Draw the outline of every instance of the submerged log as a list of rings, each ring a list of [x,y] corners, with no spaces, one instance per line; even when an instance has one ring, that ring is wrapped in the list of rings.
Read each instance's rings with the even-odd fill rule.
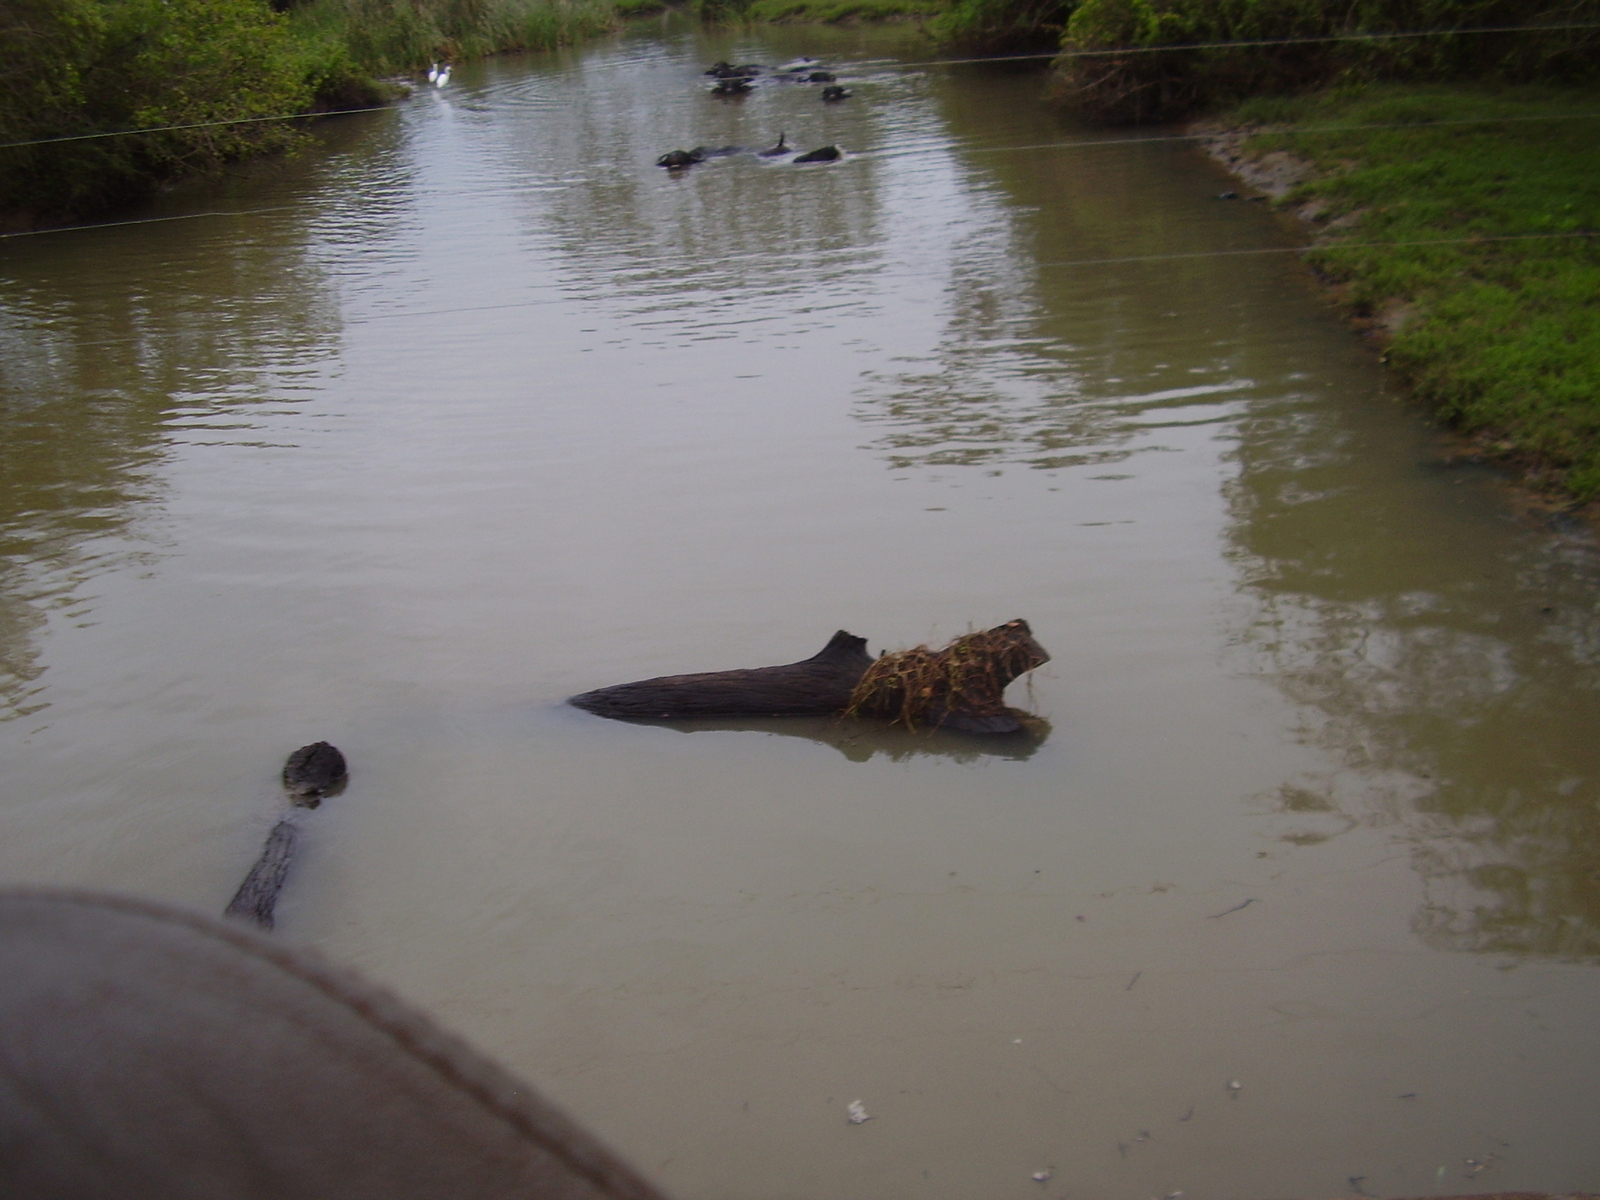
[[[839,630],[819,654],[800,662],[772,667],[661,677],[601,688],[571,698],[570,703],[598,715],[619,719],[650,720],[710,717],[833,715],[884,717],[910,726],[940,727],[971,733],[1015,733],[1024,727],[1003,701],[1004,690],[1014,679],[1049,660],[1049,654],[1034,640],[1026,621],[1016,620],[990,630],[963,636],[938,652],[922,647],[873,660],[866,652],[866,640]]]
[[[660,677],[593,690],[571,698],[572,705],[602,716],[624,719],[743,716],[823,715],[841,712],[848,705],[852,691],[873,662],[866,652],[866,640],[840,629],[817,655],[799,662],[771,667]]]
[[[287,758],[281,778],[293,807],[271,830],[259,857],[225,910],[225,915],[249,921],[268,931],[274,928],[276,901],[286,879],[299,836],[297,808],[316,808],[323,798],[338,791],[348,779],[347,764],[341,752],[329,743],[319,742],[298,748]]]
[[[291,813],[276,824],[268,836],[261,854],[225,910],[225,916],[247,920],[266,930],[273,930],[275,923],[275,903],[287,877],[289,866],[298,838],[296,814]]]

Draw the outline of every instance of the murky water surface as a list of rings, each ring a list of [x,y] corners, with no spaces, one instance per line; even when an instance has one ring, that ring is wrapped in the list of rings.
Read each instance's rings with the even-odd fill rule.
[[[929,54],[910,32],[766,31],[733,41],[665,26],[564,56],[463,65],[449,88],[326,130],[319,151],[168,200],[150,216],[236,213],[0,241],[3,505],[0,629],[5,879],[116,887],[220,911],[281,804],[274,775],[290,748],[328,737],[354,764],[351,789],[315,814],[281,927],[392,984],[531,1078],[683,1198],[1305,1197],[1593,1186],[1600,1163],[1600,979],[1600,570],[1583,537],[1516,516],[1490,477],[1451,467],[1367,351],[1328,313],[1293,256],[1214,253],[1289,246],[1294,234],[1257,206],[1212,200],[1226,182],[1184,145],[1112,145],[1125,135],[1071,129],[1037,106],[1038,76],[895,66]],[[562,706],[566,694],[630,678],[805,658],[841,626],[892,649],[1018,616],[1056,656],[1031,687],[1050,734],[1031,748],[801,721],[694,729],[613,724]],[[814,86],[768,84],[740,101],[708,98],[700,71],[716,58],[770,63],[803,51],[826,56],[856,95],[824,107]],[[652,162],[672,147],[770,144],[782,132],[802,148],[839,143],[844,162],[810,168],[737,156],[672,176]]]

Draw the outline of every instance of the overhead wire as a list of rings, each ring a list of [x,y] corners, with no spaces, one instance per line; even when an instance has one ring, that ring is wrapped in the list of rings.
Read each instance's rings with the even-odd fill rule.
[[[1109,57],[1188,50],[1271,47],[1283,45],[1316,44],[1478,34],[1569,31],[1600,28],[1600,23],[1586,22],[1528,26],[1501,26],[1382,32],[1367,32],[1272,39],[1245,39],[1226,41],[1164,44],[1149,46],[1130,46],[1076,50],[1063,50],[1025,54],[901,63],[890,60],[880,60],[875,66],[919,68],[931,66],[980,64],[984,63],[1068,58]]]
[[[1600,23],[1573,22],[1542,25],[1502,26],[1337,34],[1274,39],[1252,39],[1056,51],[1014,55],[916,61],[870,60],[855,65],[892,69],[918,69],[929,67],[1069,58],[1108,57],[1192,50],[1262,47],[1505,33],[1550,32],[1600,29]],[[304,112],[58,136],[0,143],[0,150],[166,132],[305,119],[391,110],[392,106],[382,105],[348,109]]]
[[[1248,132],[1274,135],[1293,135],[1398,129],[1429,128],[1443,126],[1540,121],[1555,121],[1600,118],[1600,111],[1583,113],[1500,116],[1318,126],[1261,127]],[[967,153],[1028,152],[1060,149],[1171,143],[1209,140],[1228,131],[1214,129],[1200,132],[1127,138],[1085,139],[1014,146],[980,146],[956,147]],[[919,153],[922,151],[891,148],[858,152],[861,157],[890,157],[897,154]]]
[[[1064,260],[1033,264],[1038,270],[1113,265],[1131,265],[1191,260],[1309,253],[1320,250],[1371,249],[1600,237],[1600,230],[1581,230],[1546,233],[1498,235],[1474,235],[1454,238],[1422,239],[1382,242],[1342,242],[1287,246],[1247,248]],[[596,303],[601,296],[568,294],[558,296],[491,304],[377,312],[341,319],[340,328],[364,325],[380,321],[519,310],[557,305]],[[140,340],[131,336],[74,343],[80,348],[130,344]],[[560,290],[558,284],[546,290]]]
[[[6,149],[156,133],[313,118],[390,110],[390,104],[349,109],[317,111],[149,127],[86,134],[66,135],[46,138],[0,143],[0,149]]]
[[[1600,119],[1600,111],[1582,113],[1490,116],[1436,120],[1304,126],[1264,127],[1258,132],[1283,136],[1487,124]],[[1085,149],[1205,141],[1228,131],[1212,130],[1190,133],[1124,138],[1094,138],[1005,146],[971,146],[953,142],[941,143],[939,148],[973,154],[1039,152],[1064,149]],[[263,208],[235,210],[217,210],[0,233],[0,240],[215,217],[243,216],[287,210],[299,206],[281,205]],[[852,152],[850,158],[889,158],[926,152],[923,147],[897,147],[891,146]]]
[[[0,240],[39,236],[57,233],[96,230],[126,226],[152,224],[224,216],[243,216],[298,209],[301,205],[278,205],[262,208],[238,210],[214,210],[157,217],[135,218],[109,222],[73,225],[0,234]]]
[[[1533,240],[1600,237],[1600,230],[1578,230],[1547,233],[1491,235],[1474,235],[1450,238],[1403,240],[1380,242],[1326,242],[1295,246],[1185,252],[1093,259],[1080,259],[1036,264],[1040,269],[1080,266],[1138,263],[1270,254],[1302,254],[1317,251],[1356,249],[1409,247]]]

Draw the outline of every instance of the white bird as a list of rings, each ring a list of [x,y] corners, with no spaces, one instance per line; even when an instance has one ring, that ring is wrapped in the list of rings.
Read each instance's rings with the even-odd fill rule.
[[[438,62],[433,62],[430,67],[427,76],[430,83],[436,82],[440,72],[440,67]]]
[[[438,72],[433,81],[436,87],[441,88],[445,87],[449,81],[452,67],[447,63]]]

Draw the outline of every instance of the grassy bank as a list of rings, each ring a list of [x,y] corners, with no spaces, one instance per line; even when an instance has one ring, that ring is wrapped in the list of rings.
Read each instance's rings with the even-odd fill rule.
[[[552,48],[612,28],[616,22],[612,0],[309,0],[280,14],[265,0],[7,0],[0,13],[0,144],[0,187],[0,225],[17,228],[93,218],[142,200],[167,183],[241,159],[294,149],[305,137],[294,123],[261,118],[370,106],[396,93],[376,77],[421,67],[435,59],[459,59],[508,50]]]
[[[1301,207],[1322,229],[1310,261],[1334,283],[1353,316],[1376,318],[1391,338],[1386,356],[1420,398],[1453,426],[1477,436],[1488,452],[1529,466],[1534,481],[1586,501],[1600,496],[1600,236],[1600,195],[1600,115],[1600,90],[1434,86],[1348,88],[1291,99],[1252,99],[1224,114],[1218,124],[1250,131],[1239,147],[1246,165],[1306,170],[1280,202]],[[1278,132],[1290,127],[1331,127],[1315,133]]]

